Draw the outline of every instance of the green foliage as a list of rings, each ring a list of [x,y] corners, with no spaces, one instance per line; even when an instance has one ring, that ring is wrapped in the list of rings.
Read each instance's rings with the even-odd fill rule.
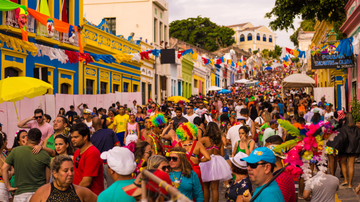
[[[269,50],[267,49],[263,49],[261,52],[262,57],[266,59],[269,59]]]
[[[289,28],[294,29],[293,23],[295,18],[299,17],[304,20],[316,19],[320,21],[326,20],[331,23],[336,22],[340,19],[343,19],[346,14],[344,9],[346,4],[349,0],[276,0],[273,9],[268,13],[266,13],[265,17],[270,19],[275,18],[269,25],[272,30],[284,30],[288,31]]]
[[[291,58],[291,60],[294,64],[295,63],[299,62],[299,58],[297,57],[293,57],[295,58]]]
[[[359,122],[360,120],[360,104],[359,100],[355,99],[353,101],[352,99],[351,106],[351,111],[355,122]]]
[[[295,47],[298,47],[299,43],[298,45],[298,34],[302,27],[303,31],[315,31],[314,26],[315,28],[315,23],[316,23],[315,19],[309,19],[311,20],[306,20],[302,21],[299,28],[290,36],[290,40],[293,42]]]
[[[259,51],[258,50],[254,50],[253,53],[254,55],[258,53]]]
[[[171,37],[174,37],[180,40],[199,47],[212,52],[217,50],[221,48],[227,47],[234,44],[236,42],[233,38],[235,31],[232,29],[224,26],[220,26],[212,22],[207,17],[203,18],[200,15],[196,18],[190,18],[181,20],[177,20],[170,23],[169,33]]]

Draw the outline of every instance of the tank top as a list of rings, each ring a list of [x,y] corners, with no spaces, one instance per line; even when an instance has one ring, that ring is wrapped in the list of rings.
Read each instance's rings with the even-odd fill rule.
[[[132,125],[129,123],[127,123],[128,136],[129,135],[136,135],[137,131],[137,123],[135,122],[136,123]]]
[[[240,149],[240,139],[238,142],[237,152],[235,153],[241,152],[245,154],[246,154],[246,153],[245,149]],[[251,139],[248,144],[248,150],[250,148],[250,144],[252,141],[252,139]]]
[[[135,122],[139,123],[140,127],[141,126],[145,124],[144,123],[140,123],[141,122],[145,121],[144,120],[141,115],[140,117],[136,116],[135,121]]]
[[[81,201],[75,190],[74,185],[73,187],[72,183],[68,189],[64,191],[58,190],[58,189],[54,187],[53,183],[51,183],[51,191],[49,196],[47,200],[47,202],[81,202]]]

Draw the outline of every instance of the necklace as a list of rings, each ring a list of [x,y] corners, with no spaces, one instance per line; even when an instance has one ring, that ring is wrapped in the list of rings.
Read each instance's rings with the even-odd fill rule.
[[[175,171],[172,171],[173,179],[174,177],[174,182],[171,184],[177,188],[179,188],[183,177],[182,172],[180,173],[180,177],[178,178],[175,177],[174,172]]]

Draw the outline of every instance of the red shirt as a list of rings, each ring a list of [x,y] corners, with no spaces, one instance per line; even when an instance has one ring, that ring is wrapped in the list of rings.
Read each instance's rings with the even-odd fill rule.
[[[275,180],[277,183],[282,193],[285,202],[296,202],[295,183],[293,179],[289,174],[284,171],[284,172],[281,173]],[[275,176],[279,170],[277,171],[276,171],[272,174]]]
[[[103,162],[101,158],[100,157],[100,153],[98,149],[94,146],[92,145],[82,154],[81,155],[80,154],[80,150],[79,149],[75,151],[74,156],[74,171],[75,173],[73,183],[77,185],[80,183],[83,177],[93,177],[92,180],[90,187],[89,187],[91,191],[92,191],[97,195],[99,195],[104,189],[103,166]],[[79,162],[75,159],[80,155],[80,159]],[[78,163],[78,167],[77,169],[75,165]]]

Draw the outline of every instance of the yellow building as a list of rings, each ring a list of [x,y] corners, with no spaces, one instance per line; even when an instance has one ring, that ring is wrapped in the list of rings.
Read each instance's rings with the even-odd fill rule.
[[[231,28],[235,31],[235,35],[232,37],[234,38],[236,42],[236,46],[243,50],[251,52],[255,50],[261,51],[265,49],[272,50],[274,50],[276,42],[276,34],[274,33],[265,26],[256,26],[255,28],[253,24],[248,22],[249,23],[245,23],[227,26],[227,27]]]
[[[341,86],[346,86],[347,80],[347,75],[343,70],[329,69],[316,69],[315,72],[315,79],[317,87],[335,87],[335,104],[334,102],[335,109],[340,110],[342,109],[341,96]],[[311,47],[315,46],[319,47],[323,44],[330,41],[336,41],[336,34],[333,35],[330,33],[334,26],[330,23],[325,21],[317,21],[315,25],[315,32],[311,42]],[[311,69],[311,63],[312,65],[311,59],[308,63],[308,69]]]

